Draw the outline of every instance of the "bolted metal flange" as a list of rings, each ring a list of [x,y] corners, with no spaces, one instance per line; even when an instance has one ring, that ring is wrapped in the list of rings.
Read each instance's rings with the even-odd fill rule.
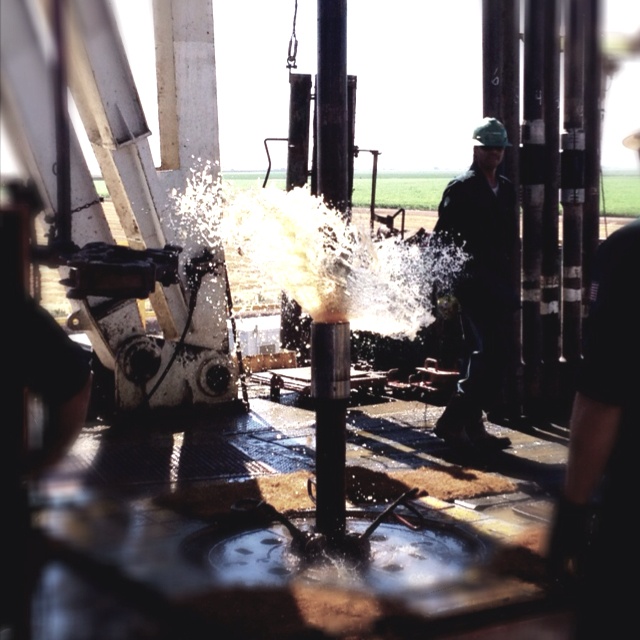
[[[146,336],[136,336],[126,341],[118,353],[118,360],[120,361],[121,369],[127,379],[136,384],[144,384],[153,378],[159,372],[161,361],[161,347],[158,342],[151,338]]]
[[[202,392],[210,396],[220,396],[227,392],[232,381],[232,376],[227,366],[218,359],[207,359],[201,364],[197,378],[198,385]]]

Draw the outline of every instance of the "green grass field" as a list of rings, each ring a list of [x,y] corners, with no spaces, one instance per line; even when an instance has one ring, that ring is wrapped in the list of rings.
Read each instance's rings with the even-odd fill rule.
[[[376,210],[381,208],[431,211],[436,210],[442,193],[454,173],[418,172],[414,173],[379,173],[376,185]],[[612,215],[640,217],[640,180],[637,175],[632,173],[612,173],[603,176],[601,192],[601,212]],[[224,180],[228,182],[236,189],[258,188],[262,186],[267,172],[230,172],[223,175]],[[369,207],[371,202],[371,175],[357,174],[354,178],[353,207]],[[268,186],[284,188],[285,182],[285,171],[272,171],[267,182]],[[100,195],[108,195],[102,181],[97,181]]]

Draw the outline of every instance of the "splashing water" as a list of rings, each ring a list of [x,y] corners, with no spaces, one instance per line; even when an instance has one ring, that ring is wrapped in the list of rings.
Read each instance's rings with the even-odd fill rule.
[[[414,338],[417,331],[433,321],[431,300],[434,284],[449,281],[460,272],[467,256],[459,249],[439,250],[437,262],[434,252],[423,246],[404,242],[394,236],[374,241],[369,230],[348,221],[342,213],[327,207],[323,200],[310,194],[308,188],[297,188],[287,192],[276,188],[254,188],[237,192],[228,184],[213,178],[210,165],[199,171],[194,170],[183,194],[174,193],[174,226],[178,235],[215,250],[237,251],[251,263],[252,270],[262,279],[283,291],[317,322],[348,321],[354,330],[373,331],[382,335]]]

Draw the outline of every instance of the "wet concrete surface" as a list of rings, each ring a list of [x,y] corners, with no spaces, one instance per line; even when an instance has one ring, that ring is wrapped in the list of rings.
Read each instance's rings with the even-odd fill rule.
[[[314,470],[315,440],[315,413],[309,401],[294,393],[283,392],[278,402],[270,399],[268,386],[251,387],[248,412],[219,410],[208,416],[166,416],[146,424],[112,424],[102,419],[87,425],[68,457],[31,491],[33,519],[44,561],[33,591],[32,640],[63,640],[179,637],[210,637],[213,626],[218,638],[254,637],[214,619],[204,620],[183,606],[185,600],[217,588],[204,562],[198,567],[183,552],[184,540],[202,530],[208,523],[159,506],[154,498],[180,487],[195,486],[217,479],[232,482],[260,476]],[[357,465],[384,472],[435,465],[468,467],[513,480],[515,491],[447,502],[429,496],[416,502],[416,508],[427,518],[466,530],[496,549],[548,526],[563,476],[567,441],[567,430],[555,424],[519,431],[489,423],[490,432],[511,437],[511,448],[486,456],[454,450],[434,435],[432,427],[443,408],[423,401],[379,397],[359,399],[347,412],[347,465]],[[568,614],[547,603],[545,591],[538,584],[512,577],[498,577],[482,572],[482,576],[466,575],[456,583],[401,594],[403,614],[376,620],[375,631],[371,626],[334,632],[311,626],[303,631],[255,635],[260,638],[397,638],[438,637],[557,640],[567,637]]]

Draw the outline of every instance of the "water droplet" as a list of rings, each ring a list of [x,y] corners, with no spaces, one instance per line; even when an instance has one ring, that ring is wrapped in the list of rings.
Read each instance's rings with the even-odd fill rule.
[[[381,335],[414,338],[418,330],[432,323],[431,294],[434,283],[449,279],[461,270],[467,256],[455,248],[448,253],[441,247],[435,252],[428,247],[402,242],[398,237],[372,238],[370,230],[352,223],[340,212],[329,208],[306,187],[285,191],[271,187],[235,190],[217,177],[217,171],[208,162],[202,169],[194,170],[183,192],[174,194],[172,216],[174,232],[188,246],[200,248],[205,245],[214,251],[239,253],[250,272],[270,286],[276,287],[298,303],[304,312],[317,322],[349,321],[353,331],[374,331]],[[180,260],[190,260],[189,250],[184,250]]]

